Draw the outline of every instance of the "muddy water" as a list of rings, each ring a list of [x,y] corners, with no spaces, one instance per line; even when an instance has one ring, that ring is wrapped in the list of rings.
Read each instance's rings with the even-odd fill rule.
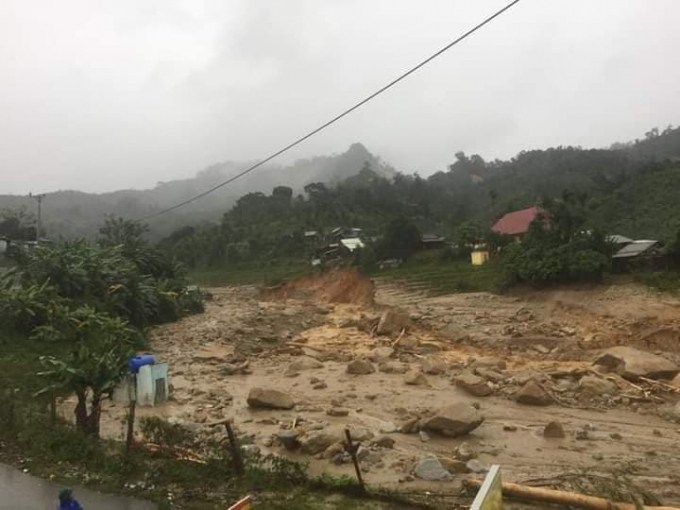
[[[0,464],[0,510],[49,510],[57,507],[57,496],[61,486],[23,473],[12,467]],[[85,510],[155,510],[157,506],[149,502],[103,494],[80,488],[75,488],[74,494]]]

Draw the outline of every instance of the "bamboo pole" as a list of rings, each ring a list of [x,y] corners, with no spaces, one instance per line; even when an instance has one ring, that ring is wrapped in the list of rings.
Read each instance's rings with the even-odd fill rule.
[[[556,490],[533,487],[512,483],[503,482],[502,485],[503,496],[524,500],[539,501],[552,504],[572,506],[589,510],[638,510],[635,504],[616,502],[612,502],[603,498]],[[644,506],[644,510],[679,510],[678,507],[656,506]],[[465,484],[474,488],[480,488],[483,482],[482,480],[468,479]]]

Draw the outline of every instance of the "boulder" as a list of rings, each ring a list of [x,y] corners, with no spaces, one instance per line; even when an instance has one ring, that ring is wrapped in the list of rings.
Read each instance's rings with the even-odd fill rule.
[[[298,430],[280,430],[276,435],[278,439],[284,447],[288,450],[294,450],[300,447],[300,442],[299,444],[298,438],[300,434]]]
[[[449,473],[454,474],[464,474],[468,472],[465,462],[455,459],[448,457],[443,457],[439,456],[438,459],[442,465]]]
[[[436,432],[449,437],[458,437],[469,433],[478,427],[484,421],[484,417],[475,407],[463,402],[458,402],[439,411],[433,416],[423,421],[423,427],[428,430]]]
[[[368,358],[370,360],[377,363],[384,362],[388,361],[394,353],[394,349],[390,347],[384,346],[382,347],[376,347],[369,353]]]
[[[333,434],[322,431],[312,431],[299,438],[299,441],[301,445],[301,451],[306,454],[313,455],[323,452],[332,445],[338,442],[338,438],[336,434]]]
[[[333,459],[336,455],[343,454],[345,451],[344,444],[340,442],[336,442],[327,447],[324,451],[323,456],[326,459]]]
[[[403,311],[395,310],[387,310],[381,315],[376,332],[379,335],[386,335],[399,334],[404,329],[408,327],[409,321],[409,314]]]
[[[641,377],[653,379],[671,379],[677,375],[680,371],[680,367],[663,357],[648,352],[625,346],[611,348],[606,350],[594,360],[594,364],[605,368],[612,372],[616,373],[629,380],[636,380]]]
[[[350,427],[350,434],[353,442],[367,441],[373,439],[374,435],[369,429],[362,427]],[[345,439],[345,434],[344,429],[340,434],[340,438],[343,442]]]
[[[498,371],[492,368],[487,368],[482,367],[475,369],[475,374],[487,380],[497,384],[503,382],[506,378],[506,376],[502,374]]]
[[[425,454],[416,465],[414,471],[415,476],[426,481],[445,481],[452,480],[453,476],[444,468],[436,456],[432,454]]]
[[[544,429],[543,433],[544,437],[549,438],[563,438],[566,436],[562,425],[559,422],[553,421],[548,423]]]
[[[409,385],[429,386],[429,382],[425,376],[421,371],[412,370],[405,374],[404,378],[404,382]]]
[[[448,341],[457,343],[466,341],[471,337],[464,328],[454,324],[450,324],[440,329],[439,333],[442,337]]]
[[[407,364],[402,363],[394,361],[387,361],[379,364],[378,369],[381,372],[386,373],[390,373],[403,374],[409,371],[409,368]]]
[[[363,360],[354,360],[348,364],[346,370],[348,374],[359,375],[366,375],[375,372],[375,368],[369,361]]]
[[[317,360],[311,357],[307,356],[301,356],[294,361],[289,364],[287,371],[288,375],[292,374],[296,374],[303,371],[321,368],[323,367],[323,364]]]
[[[456,385],[472,395],[480,397],[491,395],[492,390],[485,379],[469,372],[463,372],[454,379]]]
[[[285,409],[292,409],[294,406],[294,402],[291,396],[283,392],[274,389],[252,388],[249,393],[247,399],[247,403],[249,407],[256,408]]]
[[[539,383],[534,379],[530,380],[516,393],[515,398],[518,403],[527,405],[542,406],[547,406],[553,403],[553,399]]]
[[[614,382],[593,376],[583,376],[579,382],[579,386],[583,394],[587,396],[595,396],[607,394],[612,395],[616,393],[619,387]]]
[[[426,358],[421,361],[422,370],[425,374],[432,375],[437,375],[442,374],[446,372],[448,368],[447,364],[443,360],[436,358]]]
[[[466,464],[466,468],[469,472],[474,473],[484,473],[489,470],[488,466],[483,463],[477,459],[470,459]]]
[[[375,439],[373,443],[377,446],[388,449],[392,449],[394,447],[395,441],[392,437],[385,435],[381,436],[380,436],[376,439]]]

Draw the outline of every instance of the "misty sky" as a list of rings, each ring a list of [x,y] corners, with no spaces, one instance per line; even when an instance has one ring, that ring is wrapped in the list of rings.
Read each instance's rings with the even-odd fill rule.
[[[121,0],[102,2],[87,0],[0,0],[0,194],[72,188],[93,191],[154,186],[156,182],[189,176],[213,162],[261,158],[365,96],[504,5],[509,0]],[[558,145],[602,146],[639,137],[651,127],[680,124],[680,68],[678,64],[680,0],[523,0],[508,13],[363,109],[291,152],[282,161],[343,151],[356,140],[400,170],[425,174],[447,167],[458,149],[490,158],[511,156],[520,150]]]

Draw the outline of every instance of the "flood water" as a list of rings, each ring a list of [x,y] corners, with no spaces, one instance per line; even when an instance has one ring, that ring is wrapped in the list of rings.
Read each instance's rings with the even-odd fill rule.
[[[63,486],[26,474],[12,467],[0,463],[0,510],[53,510],[57,508],[58,492]],[[80,503],[84,510],[156,510],[157,506],[150,502],[103,494],[82,488],[74,487],[74,496]]]

